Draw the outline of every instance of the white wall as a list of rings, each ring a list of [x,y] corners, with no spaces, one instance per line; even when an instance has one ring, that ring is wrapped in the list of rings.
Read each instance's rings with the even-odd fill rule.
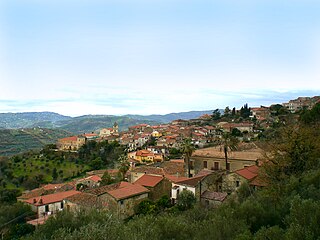
[[[49,212],[53,212],[55,213],[61,209],[61,202],[58,202],[49,204],[48,203],[49,207]],[[43,206],[39,206],[38,209],[38,217],[43,217],[43,213],[45,213],[45,205],[41,205]]]
[[[194,187],[190,187],[176,184],[172,183],[171,198],[176,199],[177,199],[177,193],[179,188],[179,193],[180,193],[184,190],[186,189],[190,191],[195,195],[195,189]]]

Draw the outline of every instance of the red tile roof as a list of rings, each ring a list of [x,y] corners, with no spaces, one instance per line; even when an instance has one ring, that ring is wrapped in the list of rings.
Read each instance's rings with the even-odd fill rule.
[[[174,183],[176,183],[180,181],[183,181],[189,179],[186,177],[184,177],[172,175],[165,175],[166,178],[170,181]]]
[[[246,167],[242,169],[236,171],[237,174],[247,179],[247,180],[251,180],[259,175],[258,174],[259,167],[255,165],[252,166]]]
[[[197,186],[200,181],[204,178],[206,177],[203,175],[200,176],[189,178],[186,180],[184,180],[176,182],[176,184],[181,185],[185,185],[193,187]]]
[[[138,173],[144,173],[148,174],[157,175],[163,176],[165,173],[163,169],[161,168],[154,167],[150,166],[142,166],[140,167],[136,167],[135,169],[131,170],[131,172]]]
[[[93,194],[98,196],[106,193],[112,190],[122,188],[131,185],[130,183],[126,182],[121,182],[119,183],[118,183],[107,185],[101,187],[90,189],[85,192],[92,194]]]
[[[159,176],[155,176],[146,174],[144,175],[134,182],[135,184],[139,184],[143,186],[150,187],[154,187],[163,180],[163,177]]]
[[[61,141],[77,141],[77,138],[79,137],[75,136],[71,136],[73,137],[68,137],[60,139],[58,140]]]
[[[133,196],[138,195],[145,193],[148,193],[149,191],[148,189],[138,184],[132,184],[128,183],[131,185],[128,185],[125,187],[109,191],[108,190],[108,194],[118,200],[125,199]]]
[[[154,155],[151,151],[147,150],[139,150],[136,152],[136,156],[146,157],[149,156],[154,156]]]
[[[86,132],[85,137],[97,137],[98,135],[99,134],[91,133],[87,133]]]
[[[98,175],[94,175],[87,178],[88,179],[89,179],[95,182],[97,182],[101,181],[101,177],[98,176]]]
[[[39,196],[34,198],[30,198],[26,200],[23,201],[30,204],[31,204],[35,206],[40,206],[48,204],[62,201],[63,199],[81,192],[73,190],[71,190],[69,191],[61,192],[60,192],[42,196]]]
[[[91,194],[83,192],[80,192],[80,193],[70,196],[64,199],[73,203],[84,206],[94,206],[98,204],[98,196]]]
[[[263,187],[268,185],[265,181],[258,176],[252,180],[249,185]]]

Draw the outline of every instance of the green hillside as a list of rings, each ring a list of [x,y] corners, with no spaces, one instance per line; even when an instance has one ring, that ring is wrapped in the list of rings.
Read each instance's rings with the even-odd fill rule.
[[[59,122],[61,129],[77,134],[92,132],[99,130],[103,128],[107,128],[112,127],[115,122],[117,122],[119,126],[119,131],[126,130],[131,126],[143,123],[154,125],[158,124],[159,122],[147,120],[135,119],[127,117],[121,116],[94,115],[84,115],[86,116],[76,117],[69,120]]]
[[[65,137],[70,135],[70,133],[66,131],[57,129],[53,130],[52,129],[38,128],[34,128],[30,129],[0,129],[0,155],[7,156],[15,154],[34,149],[41,149],[44,145],[49,144],[55,143],[57,139]]]
[[[24,112],[22,113],[0,113],[0,128],[9,129],[16,128],[20,128],[43,127],[47,126],[45,127],[51,128],[56,126],[56,122],[64,120],[70,119],[71,117],[61,115],[56,113],[50,112]]]

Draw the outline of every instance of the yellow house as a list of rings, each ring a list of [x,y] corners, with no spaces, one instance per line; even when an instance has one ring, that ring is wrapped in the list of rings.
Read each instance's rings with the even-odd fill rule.
[[[157,138],[161,137],[163,135],[161,133],[157,131],[154,131],[151,133],[152,137]]]
[[[138,150],[136,153],[135,160],[136,160],[140,162],[153,162],[154,160],[154,153],[150,152],[152,151],[144,150]]]

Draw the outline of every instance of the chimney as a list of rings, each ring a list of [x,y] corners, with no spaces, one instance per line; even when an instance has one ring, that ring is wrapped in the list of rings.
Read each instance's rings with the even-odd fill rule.
[[[34,197],[33,202],[35,204],[37,202],[35,198]]]
[[[43,204],[43,201],[41,197],[39,200],[39,204]]]

